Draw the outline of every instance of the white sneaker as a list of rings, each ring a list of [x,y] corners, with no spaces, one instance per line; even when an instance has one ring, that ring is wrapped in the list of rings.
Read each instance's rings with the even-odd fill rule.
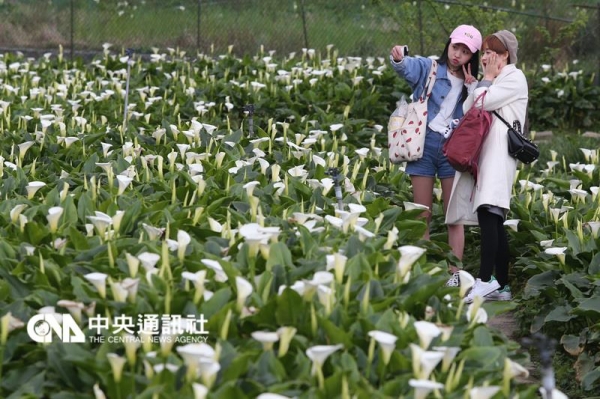
[[[459,274],[460,273],[456,272],[452,274],[452,275],[446,283],[445,286],[452,287],[459,287],[460,285],[460,281]]]
[[[504,289],[501,290],[499,289],[485,296],[485,300],[492,301],[510,301],[512,298],[511,290],[509,286],[507,284]]]
[[[500,287],[499,283],[496,280],[494,276],[492,276],[489,282],[484,282],[479,278],[477,278],[474,285],[468,295],[464,299],[465,303],[472,303],[475,297],[478,296],[485,300],[485,296],[499,289]]]

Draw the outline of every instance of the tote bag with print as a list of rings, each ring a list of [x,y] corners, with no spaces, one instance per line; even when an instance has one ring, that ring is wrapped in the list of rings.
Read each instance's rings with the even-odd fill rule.
[[[427,102],[435,83],[437,70],[437,63],[434,59],[422,94],[417,100],[410,103],[406,108],[406,113],[404,116],[400,115],[401,111],[395,110],[391,117],[388,127],[388,142],[389,158],[392,163],[398,163],[406,161],[415,161],[423,156],[424,145],[427,125]]]

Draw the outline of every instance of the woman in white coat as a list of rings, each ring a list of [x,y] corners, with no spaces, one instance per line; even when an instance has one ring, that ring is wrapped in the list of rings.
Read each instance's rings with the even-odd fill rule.
[[[483,144],[480,155],[477,182],[470,173],[456,173],[446,216],[446,224],[479,224],[481,232],[481,251],[479,275],[465,302],[470,303],[477,295],[487,300],[511,300],[511,295],[508,280],[508,269],[509,257],[508,238],[503,224],[510,207],[511,193],[516,171],[516,160],[508,154],[507,141],[507,126],[498,118],[493,116],[490,130]],[[507,122],[518,121],[524,127],[528,98],[528,90],[526,78],[522,71],[516,67],[518,44],[516,37],[510,31],[502,30],[486,37],[483,41],[481,62],[483,67],[483,79],[465,101],[463,107],[465,112],[472,106],[482,107],[489,111],[497,111]],[[482,106],[479,102],[474,105],[474,101],[482,92],[486,92]]]

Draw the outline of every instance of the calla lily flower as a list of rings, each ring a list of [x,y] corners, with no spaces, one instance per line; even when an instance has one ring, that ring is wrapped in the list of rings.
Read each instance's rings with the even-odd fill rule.
[[[194,303],[198,303],[203,296],[205,287],[204,286],[206,274],[206,270],[201,270],[195,273],[192,273],[185,271],[182,274],[182,278],[183,278],[194,283],[195,288]]]
[[[289,349],[290,344],[292,339],[296,333],[297,329],[293,327],[283,326],[285,327],[280,327],[277,331],[279,338],[279,344],[278,357],[282,357],[286,355]]]
[[[519,363],[515,362],[508,358],[506,358],[505,361],[505,365],[507,369],[509,372],[510,378],[520,377],[521,378],[525,378],[529,377],[529,371]]]
[[[518,225],[520,221],[520,219],[509,219],[504,222],[504,225],[509,227],[512,230],[516,232],[518,231]]]
[[[178,230],[177,235],[177,241],[178,247],[177,249],[178,253],[178,257],[180,261],[183,261],[184,255],[185,257],[185,252],[187,247],[191,241],[191,239],[190,235],[186,232],[182,230]]]
[[[483,387],[476,387],[472,388],[469,392],[469,395],[470,399],[489,399],[493,397],[494,395],[500,391],[500,387],[496,386],[487,386]]]
[[[415,210],[413,209],[429,210],[429,207],[426,206],[421,204],[405,201],[403,203],[404,206],[406,211]]]
[[[291,399],[288,397],[283,395],[272,393],[262,393],[255,398],[258,399]]]
[[[187,377],[191,380],[195,379],[199,370],[200,362],[205,361],[212,363],[216,360],[214,360],[215,353],[214,349],[205,343],[198,344],[186,344],[186,345],[177,347],[176,350],[183,359],[185,364],[187,367]]]
[[[82,312],[85,306],[82,302],[78,302],[69,300],[59,300],[56,305],[67,309],[77,323],[81,323]]]
[[[20,204],[13,207],[10,212],[10,217],[12,222],[15,223],[19,220],[19,216],[23,210],[27,208],[27,204]]]
[[[426,321],[416,321],[414,324],[419,340],[421,349],[427,349],[429,346],[432,340],[441,334],[441,330],[434,324],[430,322]]]
[[[598,196],[598,195],[600,188],[600,187],[596,186],[592,186],[591,188],[590,186],[590,190],[592,194],[592,201],[595,201]]]
[[[35,141],[28,141],[18,145],[19,151],[19,159],[21,160],[24,158],[27,151],[30,148],[35,144]]]
[[[159,239],[164,234],[165,230],[165,228],[158,228],[147,224],[142,222],[142,226],[148,235],[149,239],[152,241]]]
[[[400,246],[399,250],[401,255],[399,260],[397,268],[400,280],[411,270],[413,265],[426,251],[426,249],[415,246],[410,245]]]
[[[459,347],[451,347],[442,346],[438,347],[433,347],[433,350],[443,353],[442,371],[446,373],[449,369],[454,359],[458,353],[462,349]]]
[[[46,185],[46,183],[38,181],[35,181],[28,183],[27,187],[26,185],[27,197],[28,199],[32,199],[35,194],[38,190]]]
[[[18,328],[21,328],[25,326],[24,322],[12,316],[12,312],[8,312],[0,318],[0,344],[5,345],[8,338],[8,334]]]
[[[459,270],[460,289],[459,294],[462,299],[469,291],[474,285],[475,281],[475,278],[469,273],[463,270]]]
[[[127,289],[123,287],[121,283],[117,282],[113,282],[112,279],[108,279],[111,290],[113,296],[113,300],[116,302],[122,303],[126,302],[127,297],[128,293]]]
[[[210,259],[202,259],[201,262],[206,266],[215,272],[215,280],[218,282],[224,282],[228,280],[228,276],[227,275],[218,261]]]
[[[443,389],[444,385],[440,383],[431,381],[426,379],[422,379],[418,380],[414,379],[409,379],[409,385],[415,389],[414,399],[424,399],[428,396],[431,391],[438,389]]]
[[[117,195],[122,195],[126,188],[130,185],[133,180],[131,177],[125,176],[120,174],[116,176],[118,183],[118,191]]]
[[[63,213],[63,208],[59,206],[54,206],[56,207],[51,207],[48,211],[47,219],[49,224],[49,229],[51,233],[55,233],[57,231],[60,218]]]
[[[194,399],[205,399],[208,394],[209,391],[207,387],[199,383],[192,383],[192,387],[194,396]]]
[[[237,301],[237,305],[238,311],[241,311],[247,298],[251,295],[253,291],[253,287],[250,282],[240,276],[236,276]]]
[[[314,375],[320,370],[327,359],[330,355],[343,348],[343,345],[340,344],[336,345],[321,345],[313,346],[307,349],[306,352],[307,357],[312,361],[312,375]]]
[[[439,352],[435,351],[425,351],[421,354],[420,361],[420,371],[419,375],[420,379],[429,379],[429,377],[433,371],[444,357],[444,353]]]
[[[114,353],[109,353],[106,355],[110,365],[114,379],[116,383],[120,383],[122,376],[123,368],[127,360],[125,358],[118,355]]]
[[[106,397],[104,393],[99,386],[99,385],[97,382],[95,385],[94,383],[93,390],[95,399],[106,399]]]
[[[251,334],[252,338],[256,340],[262,344],[264,352],[272,349],[275,342],[279,341],[279,336],[277,332],[256,331]]]
[[[327,266],[326,265],[327,270],[334,269],[335,278],[338,284],[342,284],[346,263],[348,258],[344,255],[339,253],[334,254],[326,256]]]
[[[487,312],[482,307],[481,309],[480,305],[473,302],[468,307],[466,316],[468,321],[471,322],[471,325],[478,324],[484,324],[487,322],[488,318]]]
[[[199,367],[202,381],[207,388],[211,388],[215,381],[217,373],[220,371],[221,367],[217,361],[213,360],[205,359],[201,359],[199,363]]]
[[[598,238],[600,229],[600,221],[591,221],[586,223],[589,226],[594,237],[594,238]]]
[[[376,330],[372,330],[367,334],[378,343],[381,349],[383,362],[386,366],[389,362],[392,354],[395,348],[396,342],[398,337],[392,334],[385,332]]]
[[[548,248],[552,247],[553,243],[554,243],[554,239],[549,239],[551,240],[544,240],[540,241],[540,246],[543,248]]]
[[[553,247],[545,249],[545,253],[550,255],[554,255],[559,259],[560,263],[564,265],[565,263],[565,259],[566,257],[565,252],[567,249],[567,247]]]
[[[99,236],[103,238],[105,237],[106,230],[112,223],[112,218],[108,215],[102,212],[95,211],[95,216],[88,216],[87,219],[89,219],[97,230]]]
[[[106,281],[108,277],[105,273],[94,272],[84,275],[84,278],[94,285],[98,292],[101,298],[106,298]]]
[[[160,255],[153,253],[148,252],[144,252],[137,256],[137,258],[141,263],[144,268],[147,272],[155,268],[156,265],[161,258]]]

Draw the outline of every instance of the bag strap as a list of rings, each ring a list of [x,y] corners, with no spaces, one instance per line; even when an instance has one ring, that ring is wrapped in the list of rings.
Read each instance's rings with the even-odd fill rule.
[[[432,60],[432,65],[422,94],[419,99],[422,103],[425,99],[429,98],[436,80],[437,69],[438,63],[434,60]]]
[[[497,116],[509,129],[513,128],[510,124],[495,111],[493,111],[493,114]]]

